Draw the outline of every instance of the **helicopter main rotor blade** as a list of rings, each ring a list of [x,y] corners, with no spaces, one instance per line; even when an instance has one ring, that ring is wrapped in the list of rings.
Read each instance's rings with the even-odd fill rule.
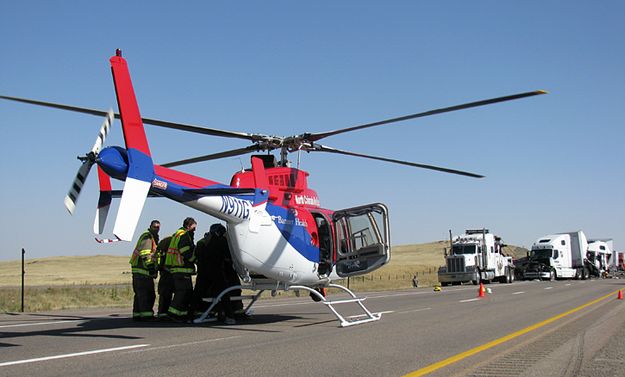
[[[148,118],[142,118],[143,123],[161,127],[208,135],[232,138],[236,138],[255,141],[263,137],[256,135],[250,134],[242,132],[228,131],[180,123]],[[100,110],[42,101],[24,98],[0,95],[0,98],[13,101],[53,108],[99,116],[106,116],[107,111]],[[119,113],[115,113],[115,118],[120,119]]]
[[[428,111],[404,116],[389,119],[371,123],[324,132],[318,133],[313,133],[306,135],[308,141],[313,142],[320,140],[327,137],[343,133],[398,122],[423,117],[449,112],[476,107],[523,98],[537,95],[546,94],[547,92],[543,90],[534,91],[505,96],[462,104]]]
[[[352,156],[365,158],[387,162],[432,170],[476,178],[484,178],[484,176],[477,174],[459,170],[424,164],[415,163],[411,162],[363,154],[342,150],[318,144],[315,144],[313,149],[308,150],[314,152],[318,151]]]
[[[252,145],[247,147],[216,153],[182,160],[160,164],[160,166],[169,168],[177,166],[212,160],[241,155],[262,150],[258,145]]]

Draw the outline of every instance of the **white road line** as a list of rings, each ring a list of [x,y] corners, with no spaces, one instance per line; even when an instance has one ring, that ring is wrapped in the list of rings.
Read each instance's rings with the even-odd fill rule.
[[[565,286],[570,286],[571,284],[572,283],[569,283],[565,284]]]
[[[522,291],[520,291],[512,293],[514,295],[523,294],[526,292]]]
[[[409,313],[424,311],[433,309],[430,307],[426,307],[428,308],[423,308],[412,310],[411,310],[406,311],[398,312],[398,314]]]
[[[0,363],[0,367],[7,366],[22,364],[44,361],[58,359],[74,357],[94,354],[101,353],[117,351],[150,346],[147,344],[140,344],[138,345],[128,346],[112,348],[97,350],[88,351],[76,353],[59,355],[44,357],[29,359]]]
[[[4,325],[0,325],[0,328],[22,327],[32,326],[36,326],[54,324],[66,323],[77,322],[86,321],[84,320],[61,320],[57,321],[42,322],[34,323],[24,323],[20,324]]]
[[[546,290],[551,289],[553,289],[553,287],[545,287],[544,289]]]
[[[166,349],[177,347],[187,346],[208,343],[225,340],[233,339],[242,337],[242,335],[235,336],[221,338],[209,339],[205,340],[189,342],[176,344],[152,347],[139,350],[130,351],[129,353],[134,353]]]
[[[460,300],[459,302],[463,303],[466,302],[478,301],[480,299],[478,298],[474,298],[472,299]]]
[[[366,314],[360,314],[358,315],[354,315],[346,317],[351,319],[356,318],[366,317],[368,315]],[[381,314],[379,315],[385,314],[394,313],[394,311],[384,311],[380,312],[372,313],[373,314]]]

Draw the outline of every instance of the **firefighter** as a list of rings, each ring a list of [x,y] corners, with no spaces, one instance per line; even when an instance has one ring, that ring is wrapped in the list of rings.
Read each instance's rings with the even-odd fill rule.
[[[207,267],[208,293],[210,297],[216,297],[229,287],[240,284],[239,279],[232,266],[232,261],[226,236],[226,228],[221,224],[217,223],[212,225],[210,229],[210,238],[207,243],[207,252],[204,257]],[[230,299],[231,296],[241,294],[241,290],[231,291],[224,295],[216,309],[218,313],[218,317],[226,324],[235,324],[234,311],[239,307],[235,307]],[[234,282],[233,273],[236,277],[236,285]],[[236,304],[242,304],[238,300]]]
[[[226,234],[223,234],[221,244],[225,254],[225,257],[223,269],[225,279],[228,287],[236,286],[240,286],[241,284],[239,276],[234,267],[234,263],[228,243]],[[244,310],[243,302],[240,300],[236,300],[231,302],[232,311],[236,319],[248,319],[249,317]],[[242,292],[241,288],[230,291],[229,296],[242,296]],[[224,227],[223,231],[226,231]]]
[[[234,285],[240,285],[239,277],[233,268],[226,236],[226,228],[220,224],[213,224],[210,229],[196,245],[197,269],[198,274],[193,294],[192,307],[196,314],[200,314],[209,307],[202,299],[206,297],[216,298],[223,290]],[[234,295],[241,295],[241,289],[228,292],[214,309],[226,324],[235,324],[234,315],[243,313],[241,301],[230,302],[230,297]]]
[[[166,258],[164,266],[172,274],[174,286],[174,294],[171,304],[168,309],[168,316],[172,319],[179,322],[186,321],[190,319],[189,307],[193,292],[192,277],[195,273],[194,232],[198,224],[193,218],[189,217],[183,221],[183,226],[173,234],[167,250]]]
[[[153,307],[155,299],[154,284],[154,280],[156,276],[156,247],[159,241],[160,222],[154,219],[150,224],[149,228],[140,236],[130,259],[132,274],[134,296],[133,309],[133,320],[140,321],[149,321],[154,318]]]
[[[165,267],[166,256],[169,245],[173,237],[169,236],[159,242],[157,246],[158,260],[158,267],[159,277],[157,289],[159,297],[157,317],[166,319],[169,307],[170,306],[174,289],[173,277],[169,269]]]
[[[191,310],[194,315],[200,315],[208,308],[208,304],[202,300],[203,298],[210,297],[210,293],[209,289],[213,282],[213,278],[218,272],[218,267],[214,257],[215,255],[211,250],[209,246],[214,235],[211,231],[205,233],[203,238],[198,241],[195,249],[197,272],[191,307]]]

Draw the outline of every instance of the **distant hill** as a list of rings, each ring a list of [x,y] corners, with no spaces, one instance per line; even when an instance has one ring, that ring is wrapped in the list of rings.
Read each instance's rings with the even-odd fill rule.
[[[428,243],[392,246],[392,261],[402,264],[415,264],[435,266],[437,267],[444,265],[444,251],[449,248],[449,241],[436,241]],[[512,256],[515,260],[526,256],[528,250],[522,247],[512,245],[508,245],[502,250],[507,256]]]
[[[25,281],[27,286],[39,286],[85,284],[119,284],[132,283],[128,256],[95,255],[93,256],[54,257],[31,259],[27,260],[25,268],[26,272]],[[448,241],[436,241],[431,243],[392,246],[391,263],[373,274],[383,274],[388,273],[399,274],[403,273],[411,275],[416,272],[426,272],[435,274],[439,266],[444,265],[444,250],[449,247]],[[21,261],[0,261],[0,287],[17,286],[21,285]],[[512,256],[516,259],[526,256],[527,249],[515,246],[509,246],[504,249],[505,253]]]
[[[512,256],[514,260],[515,260],[527,257],[528,249],[522,247],[511,245],[507,245],[503,250],[504,253],[509,256]]]

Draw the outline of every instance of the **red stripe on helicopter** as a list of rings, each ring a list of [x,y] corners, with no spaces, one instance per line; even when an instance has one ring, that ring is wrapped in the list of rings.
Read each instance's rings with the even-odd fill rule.
[[[148,156],[151,156],[141,117],[137,103],[126,61],[120,56],[113,56],[110,60],[120,113],[123,129],[124,137],[127,149],[133,148]]]
[[[100,191],[111,191],[112,189],[111,182],[109,176],[104,172],[100,166],[98,166],[98,174],[100,189]]]
[[[154,165],[155,173],[159,176],[171,182],[187,188],[203,188],[208,186],[212,186],[220,183],[182,172],[157,165]]]

